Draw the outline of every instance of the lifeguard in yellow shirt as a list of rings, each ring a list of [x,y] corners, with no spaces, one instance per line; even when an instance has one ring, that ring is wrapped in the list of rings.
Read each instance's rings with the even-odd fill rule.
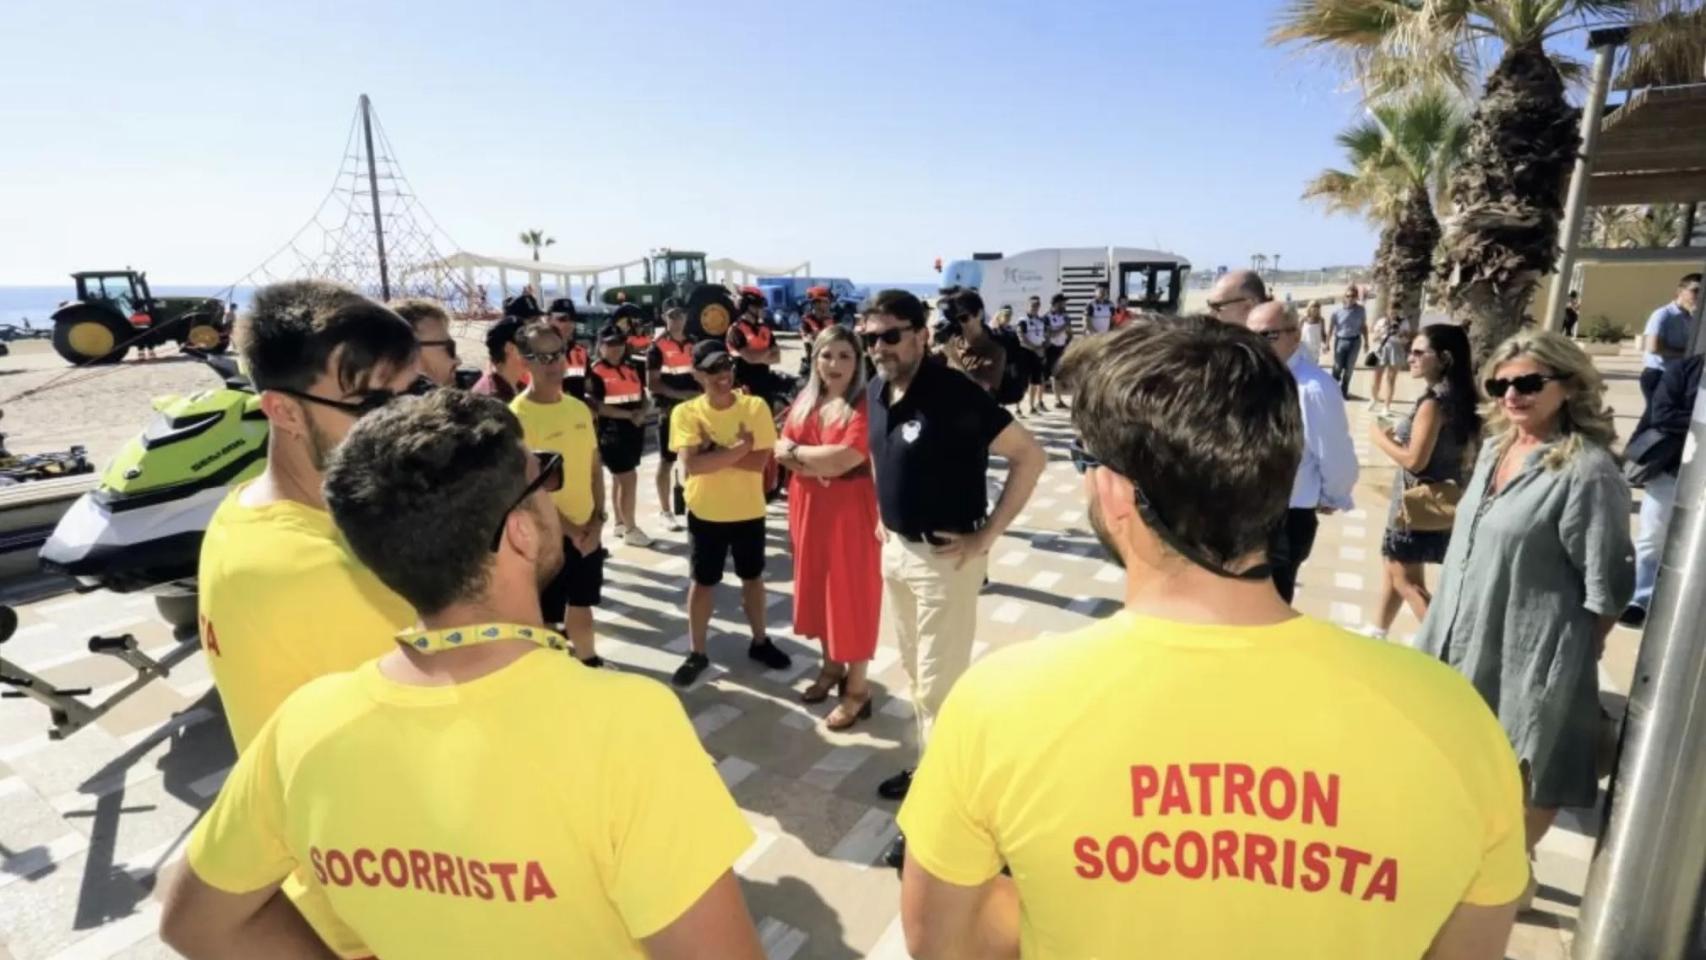
[[[386,637],[415,620],[413,610],[352,555],[334,527],[321,492],[322,471],[331,452],[359,417],[409,390],[418,376],[416,339],[408,323],[388,309],[348,289],[322,281],[292,281],[260,288],[237,330],[238,347],[269,423],[267,468],[260,477],[233,490],[218,508],[206,532],[199,563],[199,624],[202,644],[239,754],[245,752],[263,724],[291,692],[317,677],[350,669],[391,649]],[[351,958],[368,952],[336,923],[303,875],[286,890],[335,951]]]
[[[552,957],[758,960],[763,954],[731,866],[754,838],[672,691],[645,677],[587,668],[567,653],[567,640],[542,626],[539,591],[562,562],[563,535],[551,493],[565,482],[560,454],[528,452],[518,420],[497,401],[453,390],[405,400],[360,422],[339,449],[324,482],[331,511],[356,554],[421,613],[420,623],[387,639],[393,652],[354,671],[317,679],[288,698],[246,751],[189,843],[188,862],[166,895],[161,935],[187,957],[297,956],[316,946],[301,921],[276,906],[280,880],[305,867],[324,885],[336,912],[379,957],[512,958]]]
[[[948,695],[898,821],[908,841],[903,876],[903,924],[910,955],[927,960],[977,945],[982,955],[1061,958],[1130,956],[1228,958],[1501,958],[1528,878],[1520,775],[1502,728],[1472,687],[1447,666],[1408,648],[1377,642],[1296,613],[1278,596],[1266,560],[1270,535],[1283,517],[1302,450],[1301,412],[1292,375],[1265,342],[1242,326],[1198,318],[1130,324],[1072,347],[1061,373],[1073,385],[1074,463],[1083,475],[1091,525],[1126,574],[1125,610],[1077,633],[1002,649],[970,668]]]

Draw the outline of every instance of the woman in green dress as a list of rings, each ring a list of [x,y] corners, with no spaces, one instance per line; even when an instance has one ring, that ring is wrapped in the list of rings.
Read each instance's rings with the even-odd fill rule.
[[[1605,637],[1634,590],[1630,490],[1609,447],[1614,437],[1611,412],[1604,404],[1604,382],[1589,358],[1571,341],[1555,333],[1528,330],[1499,345],[1481,370],[1489,399],[1486,440],[1458,510],[1437,593],[1418,637],[1418,645],[1464,673],[1494,708],[1523,767],[1527,792],[1527,841],[1531,852],[1562,806],[1592,806],[1598,797],[1595,752],[1600,722],[1597,663]]]

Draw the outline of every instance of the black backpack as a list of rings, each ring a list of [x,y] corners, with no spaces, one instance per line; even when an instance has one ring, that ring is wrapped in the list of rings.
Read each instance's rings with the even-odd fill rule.
[[[1009,328],[992,328],[988,331],[1003,349],[1005,355],[1003,375],[995,394],[998,403],[1005,406],[1019,403],[1024,397],[1029,385],[1029,367],[1018,336]]]

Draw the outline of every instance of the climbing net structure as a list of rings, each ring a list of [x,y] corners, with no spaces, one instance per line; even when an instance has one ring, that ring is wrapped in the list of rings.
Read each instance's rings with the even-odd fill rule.
[[[443,301],[453,313],[468,313],[475,296],[463,277],[443,265],[445,252],[459,249],[425,207],[408,180],[380,120],[364,95],[351,121],[338,172],[332,186],[311,217],[285,244],[232,284],[230,289],[263,285],[287,279],[319,278],[340,282],[380,299],[388,282],[390,299],[422,295]]]

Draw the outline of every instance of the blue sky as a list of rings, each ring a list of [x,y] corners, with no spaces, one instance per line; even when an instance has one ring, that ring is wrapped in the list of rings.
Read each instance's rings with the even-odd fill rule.
[[[129,263],[149,270],[156,283],[226,283],[251,269],[305,222],[332,183],[358,93],[370,93],[415,191],[462,249],[520,257],[517,231],[540,226],[559,239],[549,256],[564,262],[613,262],[668,244],[766,264],[810,258],[817,272],[869,280],[929,281],[932,258],[1060,245],[1160,245],[1205,266],[1244,263],[1253,252],[1280,253],[1289,267],[1369,261],[1371,229],[1298,201],[1301,183],[1339,157],[1331,136],[1358,112],[1331,70],[1262,42],[1279,0],[1113,3],[618,3],[594,5],[490,0],[481,4],[313,2],[233,4],[10,1],[0,17],[0,284],[62,283],[68,271]]]

